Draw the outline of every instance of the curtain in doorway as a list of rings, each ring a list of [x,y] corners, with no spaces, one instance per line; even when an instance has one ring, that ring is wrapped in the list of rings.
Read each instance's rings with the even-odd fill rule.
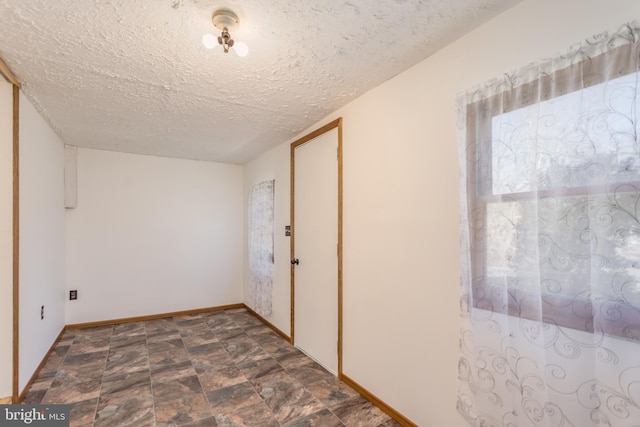
[[[248,220],[249,240],[248,244],[250,280],[250,306],[259,314],[264,316],[272,314],[272,298],[274,255],[274,202],[275,180],[269,180],[258,183],[251,188],[248,206]]]
[[[639,46],[640,26],[633,22],[613,34],[601,34],[574,46],[558,58],[544,60],[503,76],[464,93],[458,99],[458,141],[461,176],[461,302],[462,324],[460,342],[458,410],[472,426],[565,427],[640,427],[640,101]]]

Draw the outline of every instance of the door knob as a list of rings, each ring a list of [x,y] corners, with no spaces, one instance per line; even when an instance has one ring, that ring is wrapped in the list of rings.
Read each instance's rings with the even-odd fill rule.
[[[292,259],[291,260],[291,264],[294,265],[299,265],[299,259],[295,258],[294,258]]]

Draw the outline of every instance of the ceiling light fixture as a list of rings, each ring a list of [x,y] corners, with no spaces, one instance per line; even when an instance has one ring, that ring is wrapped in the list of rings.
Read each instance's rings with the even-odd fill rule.
[[[248,54],[248,46],[243,42],[233,40],[229,32],[236,30],[239,26],[239,18],[234,12],[224,9],[213,12],[212,21],[215,27],[221,30],[221,34],[217,38],[211,34],[205,34],[202,39],[204,46],[209,49],[213,49],[218,46],[221,46],[226,54],[233,48],[237,55],[243,57]]]

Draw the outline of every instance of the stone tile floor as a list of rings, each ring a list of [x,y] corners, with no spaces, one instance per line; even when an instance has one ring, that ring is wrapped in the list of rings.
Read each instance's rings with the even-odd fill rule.
[[[279,336],[243,308],[187,316],[171,317],[149,321],[66,331],[26,396],[24,403],[71,404],[71,426],[117,426],[154,427],[177,426],[204,427],[212,426],[285,427],[317,426],[322,427],[391,427],[399,424]]]

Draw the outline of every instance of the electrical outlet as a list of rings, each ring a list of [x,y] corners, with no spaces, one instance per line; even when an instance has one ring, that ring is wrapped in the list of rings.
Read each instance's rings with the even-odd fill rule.
[[[78,296],[78,291],[76,290],[70,290],[69,293],[69,299],[72,300],[77,300]]]
[[[44,318],[44,304],[43,306],[42,304],[40,313],[41,319],[42,321]]]

